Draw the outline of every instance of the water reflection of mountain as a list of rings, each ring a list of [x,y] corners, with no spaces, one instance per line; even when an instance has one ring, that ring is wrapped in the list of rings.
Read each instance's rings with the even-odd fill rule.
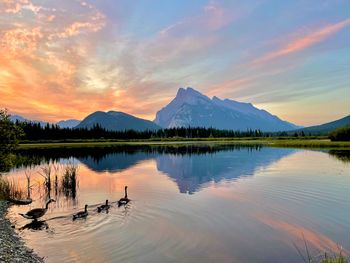
[[[225,145],[188,145],[184,146],[149,146],[135,147],[129,146],[118,149],[109,149],[109,151],[100,152],[100,154],[96,152],[83,155],[75,155],[75,157],[89,168],[97,172],[112,171],[121,171],[129,168],[144,160],[155,159],[159,156],[168,154],[175,155],[181,155],[194,156],[213,153],[230,150],[241,149],[243,146]],[[242,148],[253,150],[260,149],[260,146],[248,146]]]
[[[218,182],[225,179],[230,180],[243,176],[252,175],[257,169],[267,166],[276,161],[296,151],[292,149],[284,149],[255,146],[219,145],[179,145],[175,146],[123,146],[103,148],[96,148],[52,149],[20,152],[22,159],[30,163],[45,163],[66,160],[72,157],[76,158],[90,169],[97,172],[110,171],[121,171],[129,168],[144,160],[155,159],[157,164],[157,169],[163,172],[173,179],[177,184],[181,193],[193,193],[199,190],[205,184],[209,182]],[[23,162],[22,165],[28,165]]]
[[[191,194],[201,189],[203,185],[209,182],[218,182],[222,180],[230,180],[244,176],[252,175],[257,170],[260,168],[265,167],[278,160],[296,151],[292,149],[266,148],[253,149],[247,148],[238,149],[218,152],[200,155],[180,155],[170,154],[158,155],[156,159],[157,165],[157,169],[165,173],[173,179],[177,184],[181,193],[187,193]]]
[[[116,172],[117,171],[121,171],[129,168],[135,165],[141,161],[157,157],[155,153],[138,152],[136,153],[130,154],[123,152],[119,152],[117,153],[111,153],[102,157],[97,159],[91,156],[84,157],[78,158],[80,162],[84,163],[90,169],[97,172],[110,171]]]

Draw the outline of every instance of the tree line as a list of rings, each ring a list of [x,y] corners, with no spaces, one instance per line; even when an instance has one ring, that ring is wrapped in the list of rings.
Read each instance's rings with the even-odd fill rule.
[[[137,131],[133,130],[111,131],[104,128],[97,124],[90,129],[84,128],[61,128],[57,125],[53,124],[47,124],[42,127],[39,123],[27,122],[16,122],[15,125],[25,132],[21,139],[24,140],[34,141],[41,140],[53,140],[76,139],[130,139],[175,138],[177,137],[182,138],[218,138],[241,137],[257,137],[270,136],[266,133],[264,133],[260,130],[249,129],[245,131],[223,130],[212,128],[190,127],[172,128],[153,130]]]

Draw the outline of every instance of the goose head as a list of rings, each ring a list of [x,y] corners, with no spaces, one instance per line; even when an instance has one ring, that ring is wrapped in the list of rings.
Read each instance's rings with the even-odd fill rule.
[[[46,204],[47,205],[53,202],[57,202],[53,199],[49,199]]]
[[[46,204],[46,211],[48,209],[48,205],[53,202],[57,202],[53,199],[49,199]]]

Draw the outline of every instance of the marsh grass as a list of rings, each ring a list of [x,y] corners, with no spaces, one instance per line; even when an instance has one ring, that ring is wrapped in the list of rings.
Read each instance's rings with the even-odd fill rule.
[[[344,255],[342,247],[338,247],[338,252],[333,252],[329,253],[325,252],[326,253],[317,253],[316,255],[312,255],[309,248],[308,244],[304,236],[303,234],[304,248],[300,249],[295,243],[294,246],[302,259],[304,263],[348,263],[348,261],[344,256]]]
[[[45,186],[45,190],[49,193],[51,192],[51,168],[52,170],[51,166],[46,166],[41,168],[41,172],[38,173],[44,178],[44,182],[43,185]]]
[[[61,190],[65,195],[74,198],[76,197],[77,187],[78,182],[77,177],[77,172],[78,168],[77,166],[73,164],[69,164],[64,168],[63,177],[62,175]]]
[[[0,175],[0,200],[9,200],[13,199],[20,200],[25,198],[25,191],[20,187],[19,183],[13,180],[9,180],[9,179],[2,175]]]
[[[44,194],[40,197],[46,199],[51,198],[52,193],[55,197],[55,200],[59,198],[60,194],[70,198],[75,199],[77,194],[78,181],[77,174],[78,167],[74,164],[62,165],[63,166],[52,164],[44,167],[38,172],[44,180],[39,182],[40,188],[39,186],[39,191],[44,190]]]
[[[321,262],[324,263],[348,263],[348,262],[344,257],[341,252],[341,250],[338,255],[331,255],[325,254],[324,257]]]

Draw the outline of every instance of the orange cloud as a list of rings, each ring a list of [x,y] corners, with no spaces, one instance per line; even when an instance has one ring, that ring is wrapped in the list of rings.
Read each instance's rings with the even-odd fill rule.
[[[3,55],[21,56],[25,55],[29,55],[36,50],[39,40],[44,37],[39,26],[31,29],[23,28],[17,28],[6,31],[3,32],[1,40],[1,46],[2,52],[7,52]]]
[[[91,21],[85,22],[76,21],[69,25],[64,28],[63,31],[49,36],[49,39],[54,39],[55,37],[62,38],[66,38],[84,33],[91,32],[96,32],[100,30],[105,26],[104,15],[98,12],[92,17],[88,19]]]
[[[28,0],[20,0],[16,1],[10,0],[3,0],[0,4],[0,10],[3,10],[4,13],[10,13],[15,14],[19,13],[24,9],[32,11],[34,14],[38,14],[38,13],[42,8],[41,6],[35,5],[31,2]]]
[[[1,107],[6,107],[12,112],[28,118],[39,119],[53,122],[61,119],[76,118],[82,118],[95,110],[121,110],[144,118],[153,119],[153,108],[159,108],[169,98],[160,95],[156,92],[152,95],[146,95],[146,90],[152,91],[154,87],[159,87],[159,83],[143,79],[136,73],[131,75],[133,57],[127,56],[121,59],[111,60],[107,57],[104,64],[104,58],[95,55],[96,43],[99,39],[99,34],[104,28],[106,24],[106,16],[93,6],[84,2],[73,2],[77,14],[73,17],[66,11],[50,6],[35,9],[29,1],[21,0],[19,7],[9,5],[13,2],[8,2],[8,8],[17,8],[18,12],[6,13],[10,22],[0,30],[1,47],[0,58],[0,87]],[[117,47],[106,48],[106,52],[111,54],[124,45],[129,49],[129,45],[122,40]],[[24,18],[19,12],[26,8],[34,13]],[[15,23],[18,19],[22,22]]]
[[[337,23],[329,25],[316,31],[293,40],[291,42],[277,50],[271,52],[253,61],[253,64],[257,65],[258,64],[262,64],[275,59],[294,53],[301,51],[328,38],[342,29],[350,25],[350,18]]]

